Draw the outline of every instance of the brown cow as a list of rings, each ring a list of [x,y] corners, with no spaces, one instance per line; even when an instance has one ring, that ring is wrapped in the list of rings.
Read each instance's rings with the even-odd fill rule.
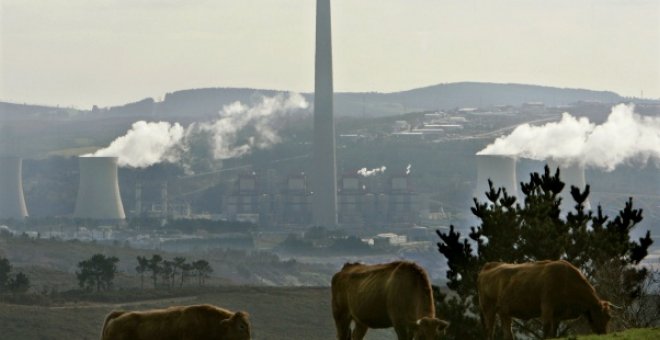
[[[369,328],[385,328],[394,327],[399,340],[434,340],[439,338],[449,324],[445,321],[435,318],[435,309],[431,286],[426,271],[412,262],[398,261],[384,264],[368,265],[356,263],[348,263],[332,277],[332,311],[339,340],[362,340]],[[351,337],[350,325],[353,320],[355,324]]]
[[[192,340],[196,339],[221,340],[250,340],[250,325],[247,313],[243,312],[233,312],[211,305],[193,305],[189,306],[178,306],[161,309],[142,311],[113,311],[106,317],[102,332],[102,340],[146,340],[156,339],[167,340]]]
[[[499,315],[505,339],[513,339],[511,328],[511,318],[528,319],[540,317],[543,324],[544,338],[556,337],[558,325],[563,320],[574,319],[582,315],[587,319],[594,333],[603,334],[607,332],[607,326],[610,319],[609,302],[600,299],[593,287],[576,267],[564,260],[552,261],[542,261],[518,264],[491,262],[484,265],[478,276],[478,289],[482,323],[487,337],[492,339],[494,335],[495,316]]]

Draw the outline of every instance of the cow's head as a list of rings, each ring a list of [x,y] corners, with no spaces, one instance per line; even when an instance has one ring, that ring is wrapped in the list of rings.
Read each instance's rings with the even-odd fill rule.
[[[423,317],[416,322],[414,326],[414,340],[436,340],[440,339],[445,333],[446,328],[449,326],[449,322],[436,318],[427,317]]]
[[[238,311],[232,317],[221,321],[221,334],[219,339],[228,340],[251,340],[250,324],[247,313]]]
[[[611,318],[610,311],[610,303],[607,301],[601,301],[599,305],[587,311],[586,316],[589,323],[593,331],[598,334],[603,334],[607,333],[608,328],[608,324]]]

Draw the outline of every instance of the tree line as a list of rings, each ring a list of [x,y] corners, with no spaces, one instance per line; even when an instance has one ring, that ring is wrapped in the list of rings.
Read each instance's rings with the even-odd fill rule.
[[[144,289],[144,280],[145,276],[149,277],[153,284],[154,289],[162,287],[171,288],[177,287],[181,288],[188,281],[194,279],[199,286],[203,286],[213,270],[208,261],[202,259],[191,262],[187,262],[186,258],[182,257],[176,257],[171,260],[165,259],[160,255],[155,254],[150,258],[142,256],[137,256],[137,265],[135,269],[140,276],[141,289]],[[80,288],[95,292],[106,291],[112,289],[115,277],[118,272],[117,267],[119,259],[113,256],[106,256],[102,254],[94,254],[89,258],[78,263],[78,270],[76,274]]]
[[[0,293],[25,293],[30,287],[30,281],[28,277],[23,272],[19,272],[12,276],[12,266],[10,262],[7,258],[0,257]]]
[[[159,254],[154,254],[150,259],[142,256],[137,256],[138,264],[135,269],[140,276],[141,282],[141,288],[144,288],[144,278],[147,273],[153,284],[153,288],[159,287],[158,279],[160,278],[160,286],[171,288],[176,286],[181,287],[190,279],[196,279],[198,286],[203,286],[213,270],[207,260],[198,260],[188,263],[184,257],[175,257],[171,260],[163,259]]]

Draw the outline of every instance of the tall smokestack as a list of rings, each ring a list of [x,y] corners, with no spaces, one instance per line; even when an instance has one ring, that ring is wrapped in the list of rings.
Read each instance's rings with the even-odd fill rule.
[[[484,193],[489,190],[488,183],[489,178],[492,181],[495,188],[504,187],[509,195],[513,195],[517,196],[516,163],[516,159],[510,156],[492,155],[477,155],[477,182],[475,196],[482,202],[488,201]]]
[[[585,189],[586,185],[585,172],[584,166],[576,163],[565,164],[553,159],[549,159],[547,162],[552,174],[559,168],[560,172],[560,179],[566,184],[560,195],[562,202],[560,206],[562,213],[566,214],[570,211],[573,211],[576,203],[573,199],[570,193],[572,186],[578,187],[581,191]],[[585,202],[585,208],[590,209],[591,207],[588,198]]]
[[[139,182],[136,183],[135,198],[135,216],[141,216],[142,212],[142,184]]]
[[[0,218],[7,218],[22,219],[28,216],[27,210],[24,198],[22,184],[22,159],[18,157],[0,157]]]
[[[313,221],[316,225],[331,226],[337,225],[337,201],[335,143],[335,130],[333,112],[332,50],[331,43],[331,19],[330,0],[317,0],[316,15],[316,38],[314,116],[314,137],[313,141],[314,161],[314,172],[312,176],[313,202]]]
[[[161,199],[162,203],[161,212],[162,218],[167,218],[168,216],[168,186],[167,182],[163,182],[161,186]]]
[[[117,172],[117,157],[79,157],[80,179],[76,204],[74,213],[74,217],[81,218],[87,218],[103,220],[114,220],[125,219],[125,215],[123,206],[120,195]]]

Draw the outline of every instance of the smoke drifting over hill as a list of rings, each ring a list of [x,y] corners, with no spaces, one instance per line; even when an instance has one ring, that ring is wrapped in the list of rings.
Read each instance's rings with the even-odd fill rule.
[[[540,160],[554,159],[564,163],[578,164],[589,167],[599,168],[608,171],[614,170],[618,165],[628,163],[645,165],[651,160],[660,165],[660,117],[654,117],[642,116],[634,112],[634,105],[621,104],[613,107],[607,119],[603,124],[597,125],[591,122],[586,118],[577,118],[565,112],[560,121],[546,124],[541,126],[533,126],[526,124],[518,126],[511,134],[499,138],[476,154],[480,155],[505,155]]]
[[[185,128],[178,123],[136,121],[126,134],[116,139],[107,147],[85,156],[117,156],[119,166],[143,168],[162,162],[175,163],[190,158],[186,156],[192,149],[206,148],[210,156],[218,160],[241,156],[250,152],[254,149],[264,149],[280,142],[281,138],[275,125],[276,120],[284,116],[309,107],[308,103],[301,94],[292,94],[263,97],[260,102],[252,106],[245,105],[237,101],[224,107],[215,121],[194,123]]]

